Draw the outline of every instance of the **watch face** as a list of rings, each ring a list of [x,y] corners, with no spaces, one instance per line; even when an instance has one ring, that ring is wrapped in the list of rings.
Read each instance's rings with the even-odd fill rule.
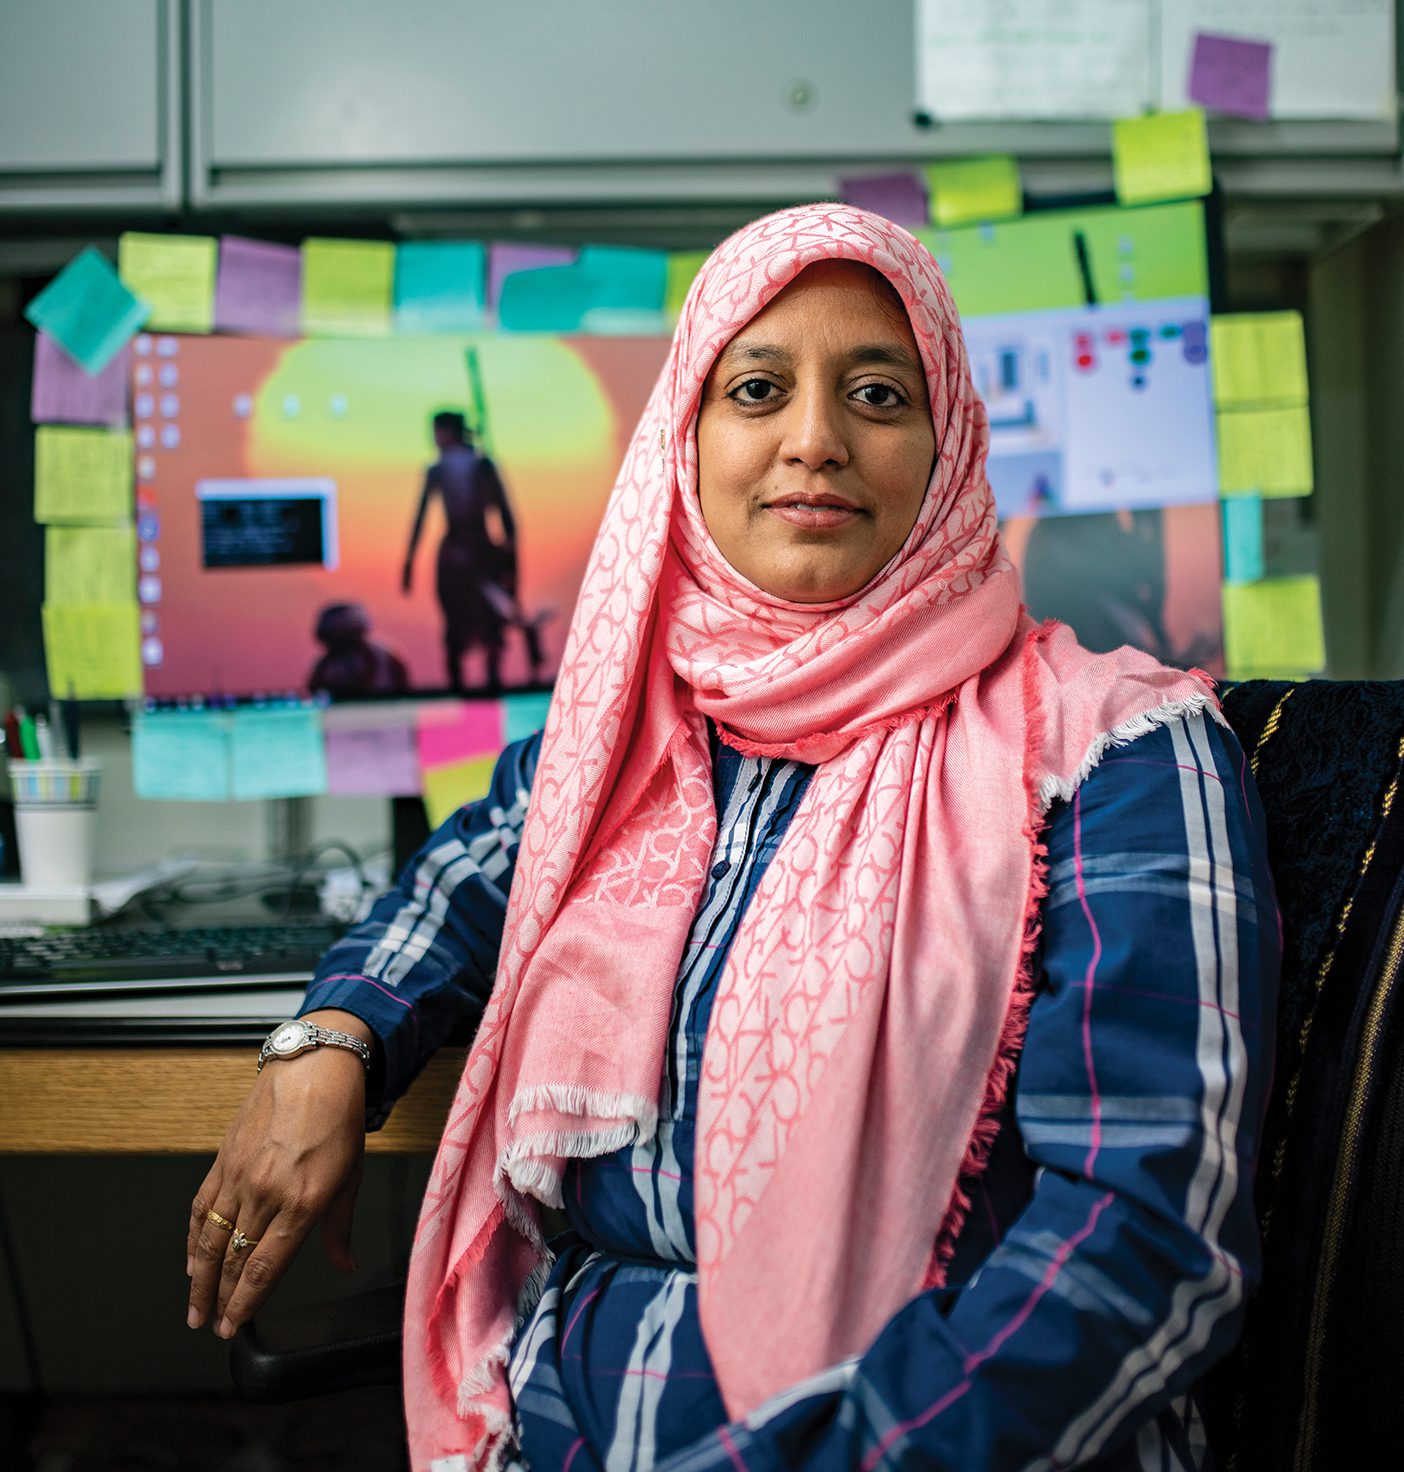
[[[269,1044],[273,1051],[280,1054],[287,1054],[304,1046],[307,1041],[307,1030],[304,1024],[298,1021],[289,1021],[279,1026],[270,1037]]]

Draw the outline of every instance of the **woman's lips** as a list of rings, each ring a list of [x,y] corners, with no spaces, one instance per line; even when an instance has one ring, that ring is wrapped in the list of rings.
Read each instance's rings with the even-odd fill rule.
[[[821,530],[836,529],[847,526],[861,514],[857,508],[837,500],[826,500],[814,502],[792,498],[768,504],[767,509],[792,525],[809,530]]]

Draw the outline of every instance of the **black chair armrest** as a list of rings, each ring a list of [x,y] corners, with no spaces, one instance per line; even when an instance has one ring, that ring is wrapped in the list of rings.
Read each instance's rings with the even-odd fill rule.
[[[239,1395],[249,1402],[270,1404],[299,1400],[362,1386],[398,1384],[400,1379],[402,1326],[405,1286],[401,1283],[296,1309],[262,1314],[238,1330],[231,1343],[231,1372]]]

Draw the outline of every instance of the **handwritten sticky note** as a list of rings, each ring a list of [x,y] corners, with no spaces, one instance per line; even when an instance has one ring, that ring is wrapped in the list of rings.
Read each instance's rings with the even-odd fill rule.
[[[75,361],[92,374],[102,372],[148,319],[151,308],[127,289],[108,260],[96,248],[88,247],[69,263],[30,303],[24,314],[34,326],[50,334]]]
[[[665,315],[674,322],[679,317],[688,292],[694,280],[709,256],[709,252],[701,251],[669,252],[664,307]]]
[[[492,756],[479,756],[425,769],[423,775],[424,806],[431,828],[438,828],[462,805],[482,799],[488,793],[496,759]]]
[[[1222,503],[1224,576],[1228,582],[1250,582],[1264,577],[1263,504],[1258,494],[1244,494]]]
[[[45,531],[45,601],[52,605],[128,602],[133,596],[136,582],[136,540],[133,526],[114,527],[50,525]]]
[[[890,172],[840,177],[838,181],[840,197],[846,202],[880,215],[902,225],[925,225],[929,220],[927,190],[914,169]]]
[[[489,249],[488,272],[488,305],[490,310],[498,310],[503,283],[515,272],[572,264],[576,258],[576,251],[571,247],[548,245],[523,245],[511,243],[494,243]]]
[[[397,332],[450,332],[476,329],[483,325],[486,301],[486,247],[469,242],[408,242],[397,246],[395,269],[395,323]]]
[[[42,615],[49,689],[57,694],[71,691],[79,699],[111,699],[139,695],[142,685],[138,605],[135,601],[108,604],[44,605]]]
[[[944,161],[926,166],[925,173],[931,222],[942,227],[1012,218],[1022,214],[1022,191],[1017,163],[1012,155],[992,155]]]
[[[40,425],[35,431],[35,520],[45,523],[119,523],[130,519],[132,508],[132,433],[125,431]]]
[[[239,707],[232,713],[231,740],[231,789],[234,799],[278,798],[321,794],[327,792],[327,769],[320,708],[313,706],[260,707]]]
[[[486,754],[496,757],[503,745],[503,712],[500,702],[493,700],[442,703],[421,707],[418,721],[417,746],[420,765],[424,769]]]
[[[1267,497],[1290,497],[1310,494],[1314,485],[1309,414],[1306,404],[1281,408],[1221,410],[1216,417],[1221,495],[1228,496],[1241,491],[1256,491]]]
[[[1161,200],[1202,196],[1211,192],[1212,182],[1204,114],[1197,108],[1117,120],[1112,124],[1113,164],[1117,198],[1124,204],[1138,204]]]
[[[1223,586],[1225,658],[1231,676],[1249,675],[1256,671],[1309,673],[1321,670],[1326,664],[1319,581],[1316,576],[1296,576]]]
[[[380,242],[310,238],[302,246],[302,331],[308,335],[386,335],[392,327],[395,259],[395,245]]]
[[[1300,312],[1244,313],[1210,318],[1210,356],[1215,403],[1223,407],[1247,407],[1276,404],[1304,404],[1309,396],[1304,331]]]
[[[152,309],[147,325],[152,330],[205,334],[213,330],[217,243],[214,237],[126,232],[119,238],[119,273],[124,284],[141,299],[149,303]]]
[[[298,247],[224,235],[220,241],[214,317],[216,327],[225,332],[290,337],[298,334],[300,324],[302,255]]]
[[[329,707],[323,717],[327,770],[327,792],[336,795],[365,796],[418,796],[421,790],[414,711],[403,706],[350,705]]]
[[[1187,94],[1191,100],[1223,114],[1261,121],[1268,119],[1273,47],[1270,42],[1198,31],[1194,37]]]
[[[118,426],[127,423],[127,378],[131,346],[124,346],[99,373],[90,373],[66,353],[54,338],[44,331],[36,333],[31,396],[31,418],[36,423],[62,423]]]
[[[218,801],[231,797],[232,715],[224,711],[198,710],[136,711],[132,725],[133,786],[138,798],[161,800]]]
[[[507,745],[525,738],[544,728],[551,698],[549,693],[520,693],[506,695],[503,700],[503,744]]]

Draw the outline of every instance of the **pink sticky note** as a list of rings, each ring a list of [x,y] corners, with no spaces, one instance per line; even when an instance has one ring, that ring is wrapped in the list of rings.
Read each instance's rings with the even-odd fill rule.
[[[495,243],[490,246],[487,276],[488,306],[490,310],[496,310],[502,283],[506,276],[517,271],[572,264],[577,256],[576,250],[570,247],[547,245],[523,245],[507,243]]]
[[[1204,32],[1198,32],[1194,39],[1188,93],[1191,100],[1220,113],[1261,121],[1269,118],[1269,108],[1272,43]]]
[[[926,225],[930,220],[926,190],[918,177],[912,170],[874,175],[842,177],[838,180],[840,194],[844,201],[878,214],[902,225]]]
[[[225,235],[220,242],[214,325],[222,331],[290,337],[299,333],[301,293],[301,252],[299,248]]]
[[[329,793],[336,795],[369,796],[418,796],[421,785],[414,718],[408,713],[398,718],[385,718],[374,708],[347,707],[332,707],[324,715],[324,733]]]
[[[67,354],[51,336],[41,330],[36,336],[31,397],[31,416],[34,422],[107,425],[127,424],[127,382],[131,350],[129,343],[98,373],[90,374]]]
[[[421,711],[418,729],[418,754],[421,770],[486,755],[496,755],[504,747],[502,705],[497,701],[469,701],[443,706],[424,707]]]

